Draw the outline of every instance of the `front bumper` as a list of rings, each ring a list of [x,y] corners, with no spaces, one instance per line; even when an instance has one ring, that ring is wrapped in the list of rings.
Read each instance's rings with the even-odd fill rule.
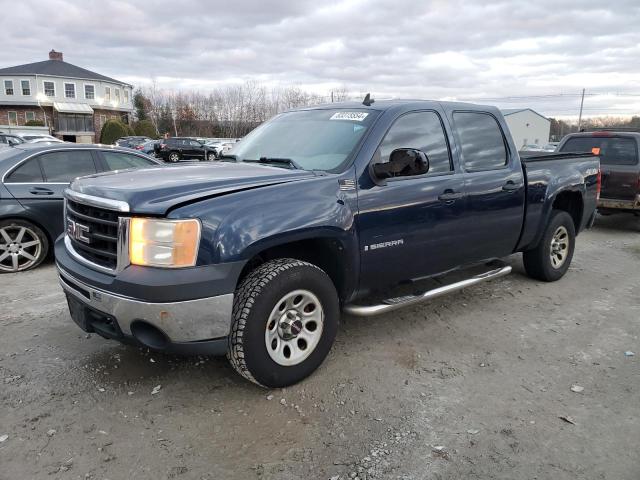
[[[177,270],[160,269],[130,265],[114,276],[94,270],[68,253],[62,235],[55,243],[56,266],[59,274],[60,285],[66,294],[72,319],[84,330],[126,343],[132,343],[171,353],[216,355],[225,353],[231,325],[235,284],[243,266],[242,262],[220,264]]]

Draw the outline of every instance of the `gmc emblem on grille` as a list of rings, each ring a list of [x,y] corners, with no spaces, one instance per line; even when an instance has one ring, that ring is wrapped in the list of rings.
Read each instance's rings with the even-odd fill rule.
[[[72,220],[67,219],[67,235],[73,239],[79,241],[89,244],[91,239],[84,234],[89,233],[89,227],[86,226]]]

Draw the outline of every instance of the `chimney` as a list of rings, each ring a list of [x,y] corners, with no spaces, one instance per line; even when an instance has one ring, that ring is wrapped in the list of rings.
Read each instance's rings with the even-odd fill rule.
[[[50,60],[63,61],[63,53],[61,52],[56,52],[53,48],[49,53],[49,58]]]

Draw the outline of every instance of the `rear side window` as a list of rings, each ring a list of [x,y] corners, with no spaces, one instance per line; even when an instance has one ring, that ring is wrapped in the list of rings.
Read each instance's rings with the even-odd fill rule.
[[[37,159],[31,159],[21,165],[8,176],[7,183],[34,183],[43,182],[43,176]]]
[[[436,112],[412,112],[404,115],[397,119],[389,130],[380,146],[380,162],[385,163],[389,161],[389,157],[393,150],[400,148],[411,148],[420,150],[426,154],[429,160],[429,173],[439,173],[448,172],[452,170],[448,144],[445,135],[440,118]]]
[[[492,115],[476,112],[454,112],[453,116],[461,151],[462,160],[466,170],[473,171],[489,170],[504,167],[507,163],[508,158],[504,138],[497,120]]]
[[[638,162],[638,154],[635,140],[631,138],[617,137],[572,137],[564,144],[560,150],[562,152],[577,152],[581,153],[586,152],[591,153],[594,148],[600,149],[599,153],[601,164],[618,165],[636,165]]]
[[[47,182],[69,182],[77,177],[96,173],[96,168],[90,151],[86,150],[82,151],[65,151],[48,153],[44,154],[39,157],[45,178]]]
[[[152,165],[153,163],[141,157],[140,156],[117,152],[101,152],[105,161],[108,170],[117,170],[133,168],[139,168]]]

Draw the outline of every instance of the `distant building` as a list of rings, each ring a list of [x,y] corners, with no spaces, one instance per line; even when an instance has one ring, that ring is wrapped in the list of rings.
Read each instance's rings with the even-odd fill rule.
[[[63,140],[81,143],[99,142],[101,129],[107,119],[120,118],[127,124],[133,111],[132,86],[117,80],[82,68],[63,61],[63,53],[52,50],[49,54],[49,60],[0,69],[0,131],[8,132],[45,131]]]
[[[503,109],[502,111],[517,148],[519,149],[526,145],[535,144],[543,146],[549,142],[551,121],[537,112],[529,108],[523,109]]]

